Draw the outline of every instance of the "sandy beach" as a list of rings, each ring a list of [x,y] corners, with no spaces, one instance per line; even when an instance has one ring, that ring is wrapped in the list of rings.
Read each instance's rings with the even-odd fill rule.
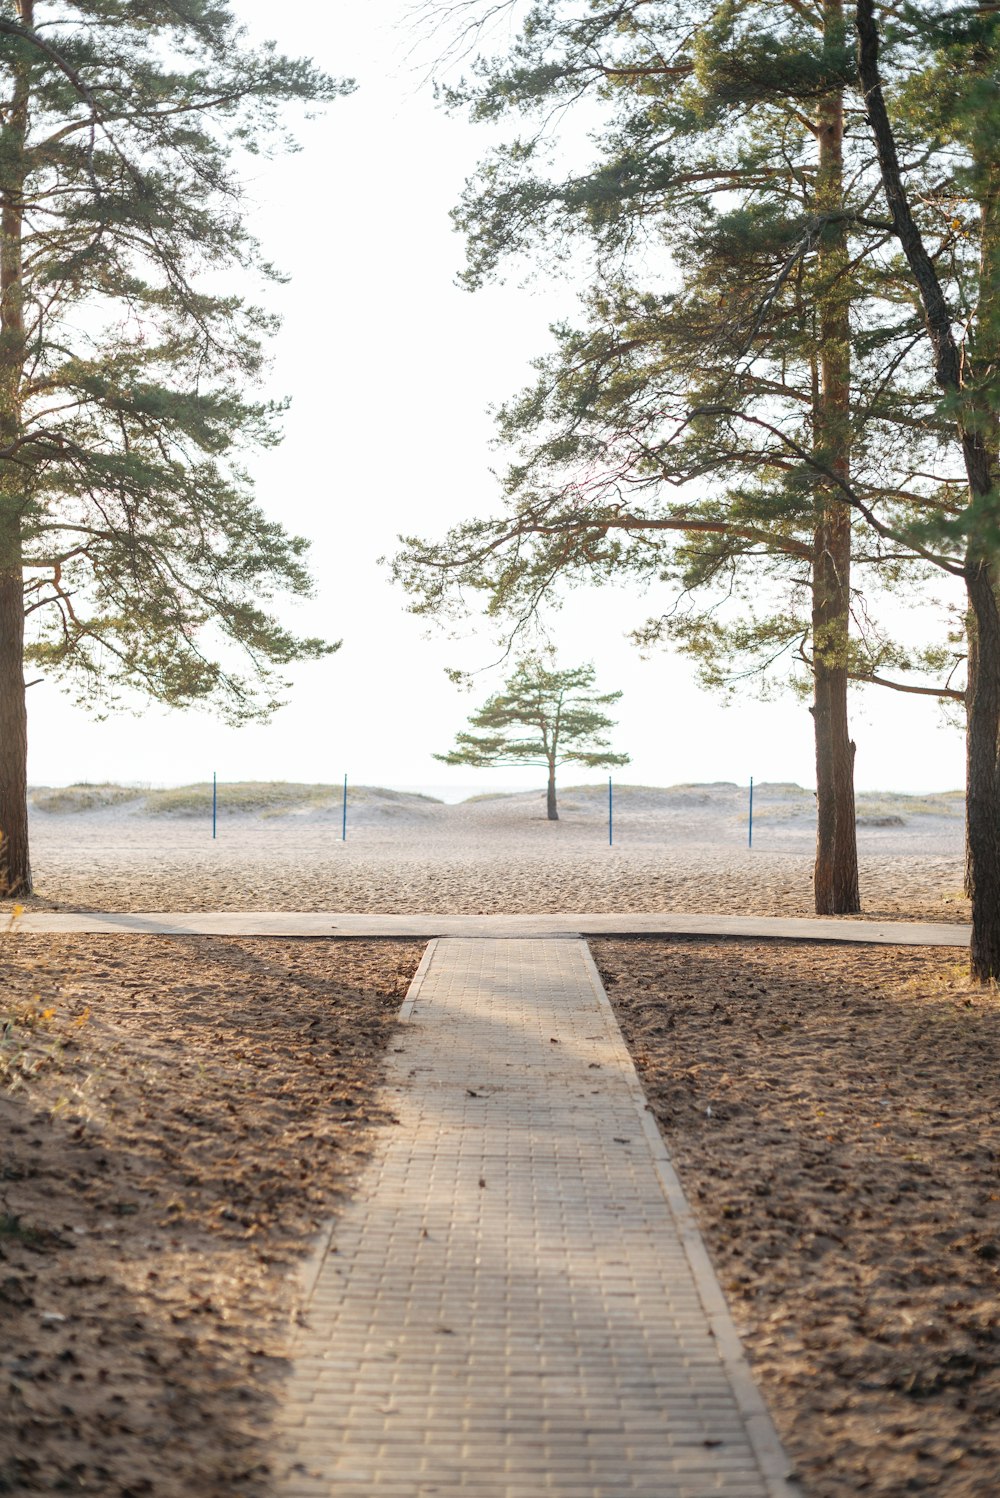
[[[252,810],[229,810],[223,790],[216,839],[212,838],[210,791],[182,802],[183,813],[152,812],[142,798],[80,811],[66,810],[66,798],[36,801],[31,822],[37,908],[116,910],[313,910],[481,913],[666,911],[799,916],[813,913],[811,878],[815,831],[812,794],[791,786],[756,787],[753,848],[748,847],[746,788],[725,784],[662,789],[623,786],[615,790],[613,844],[609,846],[606,786],[562,791],[559,822],[547,821],[541,791],[449,805],[409,795],[356,788],[349,793],[347,839],[341,840],[340,804],[331,795]],[[871,918],[965,920],[969,909],[962,897],[963,825],[960,797],[859,797],[859,828],[863,913]]]

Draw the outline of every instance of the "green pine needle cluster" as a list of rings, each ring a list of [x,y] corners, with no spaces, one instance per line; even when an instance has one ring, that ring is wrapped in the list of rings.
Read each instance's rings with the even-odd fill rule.
[[[66,677],[90,705],[109,704],[125,686],[175,706],[209,702],[235,722],[273,711],[289,664],[326,655],[335,644],[297,636],[279,623],[273,607],[281,595],[307,596],[306,543],[264,516],[246,470],[248,452],[279,441],[281,405],[258,395],[274,318],[231,287],[278,278],[245,226],[240,158],[288,148],[287,108],[323,104],[349,89],[305,61],[249,44],[232,6],[208,0],[3,0],[0,4],[0,252],[3,262],[0,340],[0,567],[23,569],[28,661],[47,675]]]
[[[558,766],[577,762],[591,768],[627,765],[630,756],[612,751],[608,736],[615,723],[601,709],[619,701],[622,692],[600,693],[595,690],[595,670],[591,664],[561,669],[544,654],[523,655],[501,691],[491,696],[469,720],[476,733],[459,732],[453,750],[433,756],[448,765],[469,765],[481,768],[521,766],[545,766],[553,780]]]

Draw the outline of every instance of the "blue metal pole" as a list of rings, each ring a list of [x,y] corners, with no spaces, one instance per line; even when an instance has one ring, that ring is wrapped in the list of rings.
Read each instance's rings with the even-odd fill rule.
[[[213,786],[212,809],[212,836],[215,840],[217,836],[217,773],[213,770]]]
[[[345,773],[343,784],[342,821],[342,841],[346,841],[347,807],[347,791],[348,779]]]
[[[609,775],[608,788],[608,805],[609,827],[609,846],[613,845],[613,798],[612,779]]]
[[[752,848],[753,832],[753,778],[751,775],[750,779],[749,806],[748,848]]]

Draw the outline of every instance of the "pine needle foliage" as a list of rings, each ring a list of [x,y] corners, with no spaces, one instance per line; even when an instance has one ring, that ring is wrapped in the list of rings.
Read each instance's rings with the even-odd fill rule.
[[[269,716],[278,705],[288,665],[328,654],[336,645],[295,635],[275,616],[275,598],[310,593],[305,541],[266,517],[254,499],[247,454],[277,443],[282,405],[259,394],[274,318],[242,290],[280,279],[246,227],[242,169],[249,160],[289,148],[286,108],[322,105],[349,89],[304,60],[285,58],[273,45],[251,45],[231,6],[218,0],[0,0],[0,893],[29,891],[24,663],[75,688],[79,698],[102,713],[130,688],[171,706],[210,705],[233,723]]]
[[[453,750],[433,756],[443,763],[487,768],[519,766],[540,766],[548,772],[548,818],[557,821],[556,772],[562,764],[577,763],[590,768],[621,766],[629,762],[629,755],[613,752],[607,735],[615,723],[601,710],[619,700],[623,692],[599,693],[595,690],[595,671],[592,664],[560,669],[542,653],[522,656],[502,691],[491,696],[469,720],[476,733],[459,732]]]
[[[491,617],[522,623],[565,588],[627,575],[666,597],[662,611],[636,632],[645,645],[666,641],[694,656],[704,682],[728,691],[753,679],[809,690],[817,652],[847,665],[853,678],[870,682],[897,668],[900,686],[960,698],[962,644],[908,649],[888,638],[873,616],[871,600],[932,575],[939,553],[955,554],[940,530],[926,549],[913,534],[930,516],[958,514],[962,491],[933,385],[912,351],[922,324],[900,260],[885,253],[889,221],[872,203],[872,149],[865,131],[848,14],[785,0],[686,5],[667,0],[609,6],[549,0],[533,6],[506,55],[478,57],[469,79],[446,90],[448,102],[482,120],[514,120],[515,138],[494,148],[468,184],[454,218],[467,243],[466,283],[474,289],[532,256],[545,264],[589,253],[592,274],[578,320],[553,327],[553,351],[536,361],[536,382],[499,410],[499,438],[519,455],[504,475],[504,513],[473,518],[439,541],[407,536],[395,572],[419,614],[448,615],[478,593]],[[851,639],[810,638],[817,517],[832,501],[853,507]],[[833,299],[851,319],[849,411],[840,431],[823,412],[823,305]],[[845,100],[843,187],[832,204],[822,182],[816,142],[830,97]],[[583,99],[593,122],[586,161],[567,168],[558,135],[567,110]],[[830,233],[844,236],[843,254],[829,254]],[[964,243],[949,231],[947,254]]]
[[[245,453],[278,442],[281,404],[256,398],[275,318],[233,288],[280,279],[245,226],[240,158],[269,155],[292,144],[283,121],[286,105],[319,105],[347,89],[308,63],[249,43],[229,5],[206,0],[3,0],[0,9],[0,188],[2,194],[3,326],[0,342],[0,499],[6,565],[23,565],[29,663],[75,682],[86,701],[108,703],[124,685],[175,706],[209,702],[235,723],[274,711],[283,667],[335,648],[317,639],[300,639],[278,624],[269,604],[279,593],[309,594],[304,542],[265,517],[254,501]],[[223,664],[225,640],[240,647],[244,667]]]

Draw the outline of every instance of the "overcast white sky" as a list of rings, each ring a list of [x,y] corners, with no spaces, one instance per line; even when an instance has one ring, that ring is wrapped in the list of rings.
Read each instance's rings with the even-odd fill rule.
[[[260,0],[234,0],[256,35],[273,36],[286,52],[307,52],[332,73],[356,77],[359,91],[298,131],[302,153],[259,168],[253,187],[259,236],[292,281],[273,295],[285,323],[275,348],[274,390],[293,396],[284,446],[254,464],[261,502],[290,528],[311,537],[319,597],[285,615],[304,631],[344,639],[338,655],[298,670],[290,703],[269,726],[230,730],[203,714],[145,710],[95,724],[52,684],[30,690],[30,776],[35,785],[91,778],[171,784],[206,778],[332,781],[347,773],[355,783],[479,787],[491,777],[438,765],[430,756],[447,748],[475,702],[446,681],[445,666],[483,667],[496,658],[486,629],[459,642],[426,636],[377,562],[401,531],[436,535],[460,518],[493,510],[498,502],[488,408],[524,384],[530,358],[546,349],[548,323],[573,311],[573,287],[562,281],[525,290],[509,285],[471,294],[454,285],[463,249],[447,215],[486,143],[481,130],[441,113],[408,56],[407,0],[280,7]],[[662,653],[642,662],[624,634],[654,609],[624,587],[576,594],[558,618],[558,643],[566,664],[594,659],[602,688],[623,688],[616,743],[634,759],[620,779],[658,784],[719,779],[814,781],[811,720],[805,707],[789,698],[766,704],[745,698],[729,708],[696,687],[689,663]],[[935,703],[872,690],[854,701],[858,785],[862,788],[938,789],[963,783],[964,750],[959,732],[944,728]],[[496,785],[535,784],[539,772],[504,770],[492,777]],[[482,694],[500,681],[487,675]]]

